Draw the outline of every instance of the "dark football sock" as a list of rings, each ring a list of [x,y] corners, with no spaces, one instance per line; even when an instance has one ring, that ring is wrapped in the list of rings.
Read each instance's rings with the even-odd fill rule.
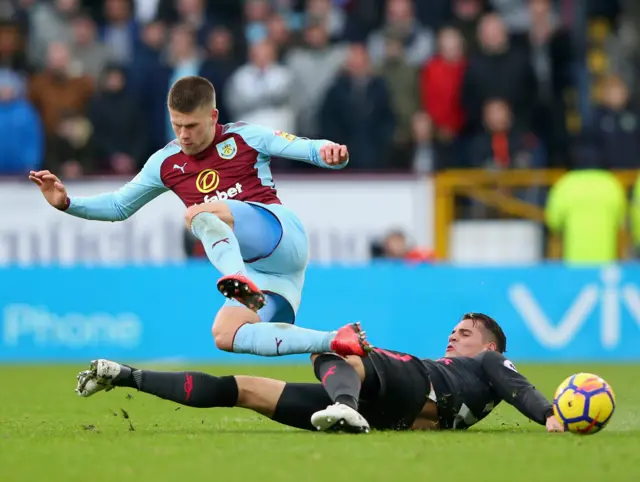
[[[318,384],[304,383],[287,383],[273,413],[272,420],[285,425],[306,430],[316,430],[311,423],[311,416],[316,412],[322,410],[331,404],[331,400],[322,386]]]
[[[322,354],[315,359],[314,364],[314,371],[317,378],[321,382],[330,398],[335,403],[341,403],[357,410],[361,386],[361,382],[358,373],[345,359],[334,354]]]
[[[123,371],[112,383],[116,386],[135,388],[142,392],[151,394],[161,398],[179,403],[187,406],[201,408],[224,407],[232,407],[237,404],[238,394],[237,383],[234,376],[218,377],[200,372],[162,372],[147,370],[137,370],[129,368],[130,374],[126,374],[123,366]]]
[[[121,365],[121,370],[118,376],[113,379],[112,384],[114,386],[131,388],[138,389],[139,384],[137,382],[134,373],[139,373],[140,371],[133,367],[126,365]]]

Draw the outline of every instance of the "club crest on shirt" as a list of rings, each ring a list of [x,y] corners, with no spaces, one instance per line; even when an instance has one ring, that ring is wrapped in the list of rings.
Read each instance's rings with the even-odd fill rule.
[[[277,136],[282,137],[288,141],[290,142],[294,140],[296,137],[295,135],[285,132],[277,130],[273,133]]]
[[[219,155],[222,159],[230,159],[234,158],[238,151],[236,142],[234,138],[230,138],[226,140],[217,144],[216,148]]]

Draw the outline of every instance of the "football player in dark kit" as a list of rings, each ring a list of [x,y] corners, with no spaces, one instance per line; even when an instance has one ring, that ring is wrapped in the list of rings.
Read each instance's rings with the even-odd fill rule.
[[[503,354],[506,350],[506,336],[493,318],[481,313],[466,313],[451,332],[444,357],[436,360],[418,358],[411,355],[372,347],[366,343],[358,325],[352,325],[370,351],[367,357],[351,356],[344,358],[333,353],[312,355],[315,374],[321,383],[288,383],[278,380],[246,376],[217,377],[199,372],[162,372],[142,370],[103,359],[92,362],[90,369],[79,373],[76,393],[85,397],[116,387],[128,387],[188,406],[203,408],[216,407],[238,407],[251,409],[280,423],[301,429],[366,433],[371,430],[431,430],[466,429],[483,419],[502,401],[509,403],[531,420],[545,426],[550,433],[564,430],[553,414],[552,405],[514,366]]]

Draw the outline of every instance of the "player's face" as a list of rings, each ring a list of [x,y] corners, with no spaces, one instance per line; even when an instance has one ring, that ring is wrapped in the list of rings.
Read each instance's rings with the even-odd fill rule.
[[[181,113],[169,108],[170,117],[173,129],[180,144],[182,150],[185,154],[192,155],[198,154],[208,147],[213,140],[214,134],[214,129],[218,119],[218,110],[204,107],[189,113]]]
[[[470,319],[464,319],[456,326],[449,337],[449,343],[446,349],[445,357],[472,357],[477,355],[484,351],[492,349],[493,343],[487,343],[485,338],[484,327],[481,322],[475,322]]]

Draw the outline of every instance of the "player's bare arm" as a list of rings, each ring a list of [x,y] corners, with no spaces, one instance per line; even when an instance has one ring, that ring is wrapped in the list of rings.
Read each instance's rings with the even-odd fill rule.
[[[132,180],[126,183],[119,190],[89,197],[78,197],[70,196],[61,180],[54,174],[46,170],[29,172],[29,179],[39,187],[44,197],[50,205],[70,215],[89,220],[106,221],[111,222],[122,221],[130,217],[146,204],[169,189],[162,182],[160,174],[161,166],[164,160],[176,150],[173,146],[168,145],[151,156],[142,169]]]
[[[262,126],[238,126],[239,132],[243,133],[247,141],[257,150],[263,154],[273,157],[288,159],[309,163],[321,168],[342,169],[348,165],[349,159],[349,152],[347,146],[325,139],[311,139],[299,137],[295,135],[280,131],[273,131]]]

